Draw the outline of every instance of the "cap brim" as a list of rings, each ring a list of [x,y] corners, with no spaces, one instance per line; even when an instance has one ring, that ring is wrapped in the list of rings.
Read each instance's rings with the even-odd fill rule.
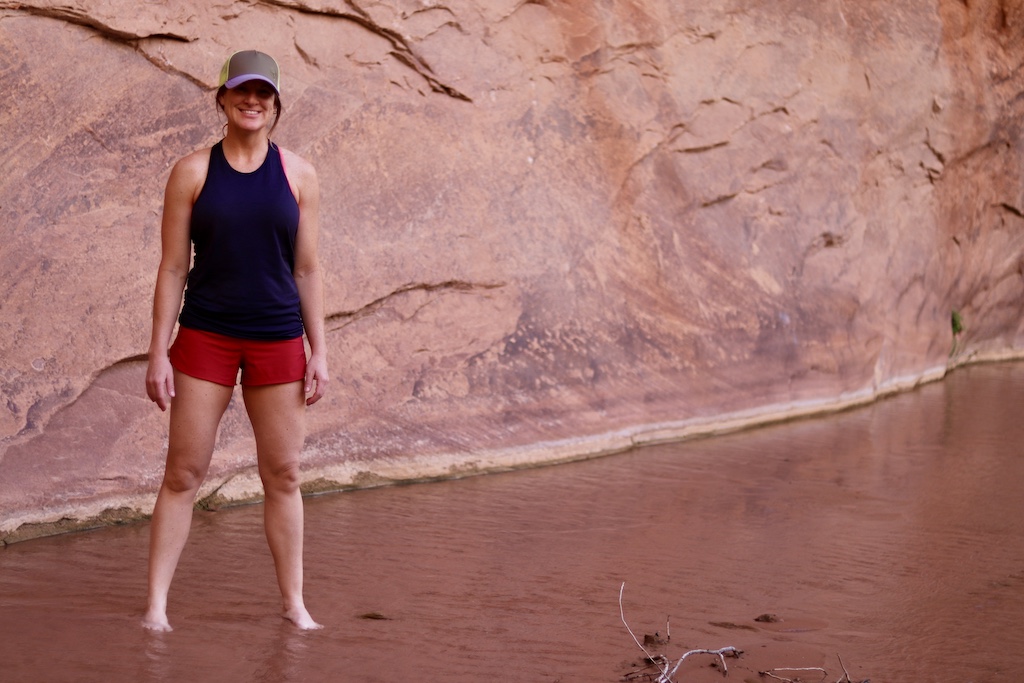
[[[269,79],[263,75],[255,74],[243,74],[227,80],[224,84],[227,89],[232,89],[250,80],[260,80],[270,85],[279,96],[280,93],[276,85]]]

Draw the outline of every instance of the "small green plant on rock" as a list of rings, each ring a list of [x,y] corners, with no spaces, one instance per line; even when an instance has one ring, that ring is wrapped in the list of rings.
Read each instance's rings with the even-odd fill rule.
[[[965,329],[962,316],[959,311],[954,309],[951,313],[951,325],[953,337],[953,344],[949,355],[952,358],[957,355],[959,348],[960,336]]]

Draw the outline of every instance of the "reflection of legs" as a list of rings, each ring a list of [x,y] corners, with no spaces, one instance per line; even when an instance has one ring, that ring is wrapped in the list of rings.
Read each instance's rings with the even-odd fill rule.
[[[176,395],[171,404],[169,438],[165,473],[154,510],[150,530],[149,583],[148,607],[142,625],[155,630],[171,630],[166,615],[167,595],[180,555],[188,536],[196,493],[207,473],[220,420],[231,398],[233,387],[220,385],[175,372]]]
[[[321,628],[310,616],[303,603],[303,503],[299,488],[300,457],[305,433],[305,407],[302,382],[283,384],[243,387],[243,395],[256,439],[259,471],[265,494],[264,514],[266,535],[274,561],[283,601],[283,616],[302,629]]]

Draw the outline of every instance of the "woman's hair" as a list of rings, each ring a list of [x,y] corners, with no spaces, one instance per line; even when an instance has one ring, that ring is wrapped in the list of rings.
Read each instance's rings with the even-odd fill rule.
[[[283,113],[283,106],[279,94],[275,92],[274,98],[275,118],[268,132],[268,136],[273,133]],[[221,85],[216,94],[215,101],[217,108],[223,113],[225,113],[221,99],[228,89],[225,85]],[[227,125],[225,121],[225,126]]]

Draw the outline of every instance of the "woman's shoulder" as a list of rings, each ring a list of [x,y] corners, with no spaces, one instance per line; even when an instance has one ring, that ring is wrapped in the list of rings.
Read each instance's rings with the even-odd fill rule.
[[[197,150],[181,158],[175,163],[172,169],[172,178],[176,178],[185,182],[191,181],[200,183],[204,181],[207,175],[212,147],[209,147]]]
[[[318,180],[315,168],[311,163],[301,156],[277,145],[281,158],[281,162],[287,179],[297,200],[302,204],[306,200],[315,200],[319,193]]]
[[[277,148],[281,155],[283,164],[288,175],[296,180],[315,180],[316,176],[315,167],[307,160],[298,154],[292,151],[278,145]]]
[[[205,148],[193,152],[179,159],[172,168],[168,182],[168,190],[174,189],[186,196],[190,196],[194,202],[205,183],[208,172],[211,148]]]
[[[195,151],[179,159],[175,164],[175,170],[183,173],[190,174],[201,172],[204,176],[208,168],[212,147],[207,147]]]

